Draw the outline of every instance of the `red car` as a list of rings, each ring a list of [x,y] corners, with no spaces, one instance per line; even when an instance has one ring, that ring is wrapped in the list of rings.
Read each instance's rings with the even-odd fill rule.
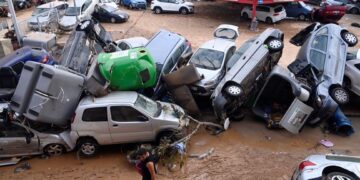
[[[323,23],[335,23],[342,18],[345,14],[347,9],[346,10],[346,6],[330,5],[324,4],[319,8],[313,9],[311,16],[312,20],[315,21]]]

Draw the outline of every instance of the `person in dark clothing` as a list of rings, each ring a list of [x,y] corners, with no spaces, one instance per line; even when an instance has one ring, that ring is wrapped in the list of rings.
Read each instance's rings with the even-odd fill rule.
[[[155,180],[156,168],[156,164],[157,160],[155,156],[151,155],[146,149],[140,148],[137,152],[137,157],[139,161],[140,159],[140,164],[136,165],[140,168],[141,173],[143,177],[142,180]]]

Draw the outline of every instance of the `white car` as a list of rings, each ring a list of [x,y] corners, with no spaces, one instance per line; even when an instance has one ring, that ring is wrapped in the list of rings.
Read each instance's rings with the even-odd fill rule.
[[[340,155],[312,155],[307,157],[304,161],[302,161],[296,169],[293,175],[292,180],[303,180],[315,179],[338,180],[353,180],[360,179],[360,157]]]
[[[153,13],[159,14],[163,12],[178,12],[185,15],[185,14],[194,13],[194,5],[193,3],[182,0],[153,0],[151,3],[151,10],[155,12]]]
[[[128,38],[115,41],[115,42],[117,45],[121,50],[125,50],[134,48],[143,47],[148,43],[148,39],[147,39],[143,37],[131,37],[133,38]]]
[[[359,51],[352,53],[348,53],[347,58],[345,69],[344,78],[344,84],[346,87],[346,88],[350,90],[358,96],[360,96],[360,78],[359,80],[360,74],[360,49],[357,50]]]
[[[82,21],[91,16],[94,11],[95,7],[95,5],[99,3],[99,0],[74,0],[74,5],[70,7],[66,10],[65,15],[59,21],[59,25],[62,30],[69,31],[75,28],[78,23]]]
[[[271,6],[259,5],[256,8],[256,18],[261,21],[265,22],[269,24],[275,23],[281,21],[281,20],[286,18],[287,16],[285,9],[282,5]],[[252,19],[252,7],[250,6],[246,6],[242,9],[241,14],[241,15],[244,19],[248,19],[248,18]]]
[[[100,0],[99,6],[100,5],[105,5],[110,6],[114,8],[118,9],[118,7],[116,3],[114,2],[116,1],[110,0]]]
[[[196,68],[199,73],[203,76],[203,79],[192,86],[190,88],[194,94],[205,96],[209,96],[213,91],[226,72],[225,68],[226,64],[230,58],[234,53],[236,49],[235,41],[239,35],[238,27],[233,25],[225,24],[221,25],[215,30],[214,35],[215,38],[201,45],[201,46],[194,54],[189,61],[189,64],[193,64]]]

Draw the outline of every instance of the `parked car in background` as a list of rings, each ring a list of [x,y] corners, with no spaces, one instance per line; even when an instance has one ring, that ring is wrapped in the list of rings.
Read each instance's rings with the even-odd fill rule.
[[[319,8],[314,8],[311,15],[311,20],[315,22],[328,23],[335,23],[335,24],[344,16],[346,12],[346,8],[345,6],[331,5],[324,4]]]
[[[262,5],[258,5],[256,8],[256,18],[259,20],[267,23],[270,24],[278,22],[287,17],[285,9],[282,5],[268,6]],[[241,14],[241,16],[245,19],[251,19],[252,17],[252,7],[250,6],[246,6],[242,9]]]
[[[190,2],[188,2],[184,0],[155,0],[151,1],[151,9],[155,14],[159,14],[165,12],[176,12],[186,15],[184,14],[194,13],[194,4]]]
[[[99,5],[105,5],[110,6],[114,8],[118,8],[118,5],[114,2],[116,1],[110,0],[99,0]]]
[[[320,4],[324,1],[322,0],[309,0],[304,2],[306,2],[306,3],[318,6],[320,6]]]
[[[346,88],[350,90],[358,96],[360,96],[360,78],[359,80],[360,74],[360,49],[356,50],[358,51],[348,53],[346,63],[345,70],[344,83],[343,83]]]
[[[130,9],[146,9],[147,4],[146,0],[119,0],[120,5],[128,7]]]
[[[284,7],[286,11],[287,17],[295,18],[303,21],[311,18],[312,7],[311,7],[307,5],[302,1],[298,1],[296,2],[291,2],[283,4]]]
[[[21,9],[30,8],[32,5],[32,1],[30,0],[14,0],[14,5],[16,9]]]
[[[148,43],[148,39],[147,39],[143,37],[131,37],[133,38],[128,38],[115,41],[115,42],[120,49],[122,50],[126,50],[134,48],[143,47]]]
[[[116,7],[116,8],[109,6],[105,4],[106,5],[97,5],[95,6],[95,10],[92,16],[101,22],[122,23],[128,21],[129,17],[129,15],[123,11],[122,11]]]
[[[50,125],[38,124],[29,121],[25,121],[21,123],[16,121],[9,121],[5,109],[0,109],[0,158],[6,158],[24,156],[37,155],[45,153],[50,156],[57,156],[62,154],[68,151],[72,150],[73,147],[67,143],[70,140],[69,131],[59,130],[55,130],[55,128],[50,128],[49,129]]]
[[[351,0],[327,0],[324,2],[330,5],[335,5],[346,6],[347,10],[348,13],[355,14],[359,14],[360,12],[360,2],[358,2]]]
[[[311,155],[306,158],[299,165],[295,170],[291,180],[297,180],[320,179],[343,180],[351,180],[360,179],[360,173],[359,169],[360,165],[360,157],[356,156],[350,156],[342,155],[330,154],[328,155]]]
[[[33,12],[31,18],[27,21],[28,25],[29,28],[33,30],[45,29],[49,26],[57,26],[59,19],[63,16],[68,5],[66,2],[58,1],[53,1],[55,2],[51,2],[38,6]]]
[[[178,34],[165,30],[161,30],[154,35],[144,47],[149,50],[151,55],[154,59],[156,66],[157,73],[156,77],[158,78],[157,82],[150,96],[151,96],[155,99],[162,97],[166,91],[161,79],[164,74],[167,74],[173,71],[177,68],[178,63],[185,64],[188,62],[179,62],[183,55],[187,54],[192,53],[191,45],[189,41],[184,37]]]
[[[224,123],[230,116],[230,118],[239,111],[239,109],[248,99],[252,95],[257,92],[264,82],[264,80],[273,67],[279,60],[282,54],[284,33],[277,29],[268,28],[260,34],[250,39],[244,43],[242,45],[229,60],[225,67],[226,72],[224,77],[217,86],[211,96],[212,103],[215,115],[219,119],[220,123]]]
[[[99,0],[75,0],[74,6],[71,6],[73,7],[67,9],[65,13],[65,16],[60,19],[59,24],[60,28],[66,31],[69,31],[74,29],[78,23],[86,19],[91,18],[91,16],[95,9],[95,5],[99,4]]]
[[[169,138],[182,129],[187,124],[184,119],[179,119],[184,110],[180,107],[174,104],[155,101],[135,92],[125,91],[120,91],[116,92],[112,92],[108,95],[100,98],[96,98],[88,96],[81,100],[76,110],[74,119],[71,125],[71,136],[72,142],[76,142],[77,146],[82,154],[86,156],[92,156],[96,154],[100,145],[118,144],[127,143],[148,142],[155,141],[160,142],[164,139]]]
[[[190,88],[194,94],[205,96],[209,96],[213,91],[225,74],[225,68],[226,64],[230,58],[234,53],[236,49],[235,41],[239,35],[238,27],[233,25],[223,24],[216,28],[214,32],[214,39],[208,41],[200,46],[200,47],[193,55],[189,61],[189,64],[193,64],[196,68],[199,73],[203,76],[203,79],[198,82],[192,86]]]
[[[319,23],[314,23],[301,31],[290,40],[291,43],[301,47],[295,61],[288,66],[289,70],[294,73],[296,77],[306,83],[309,87],[313,87],[313,89],[315,96],[313,99],[315,106],[314,114],[319,114],[320,116],[310,118],[310,123],[312,124],[320,121],[321,120],[326,120],[332,117],[338,107],[338,104],[346,104],[349,100],[349,95],[343,87],[343,82],[345,67],[347,50],[348,46],[354,46],[357,42],[356,36],[340,26],[333,24],[322,25]]]

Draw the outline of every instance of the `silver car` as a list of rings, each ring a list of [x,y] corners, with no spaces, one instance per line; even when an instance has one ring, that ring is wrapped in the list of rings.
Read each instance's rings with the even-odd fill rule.
[[[194,64],[197,70],[204,78],[198,82],[194,85],[190,87],[192,93],[203,96],[209,96],[213,91],[225,74],[225,68],[226,64],[230,58],[234,53],[236,49],[235,41],[239,35],[238,28],[237,26],[225,24],[222,24],[215,30],[214,35],[215,38],[201,45],[201,47],[194,53],[189,62],[189,64]]]
[[[292,177],[292,180],[303,180],[315,179],[338,180],[356,180],[360,179],[360,156],[332,155],[312,155],[307,157],[304,161],[302,161],[296,169]]]
[[[161,102],[156,102],[142,95],[135,92],[124,91],[114,92],[100,98],[86,97],[81,100],[76,110],[76,114],[71,127],[71,136],[72,142],[76,143],[82,154],[86,156],[90,156],[95,155],[98,150],[99,145],[103,145],[127,143],[145,142],[156,141],[160,142],[167,138],[171,138],[180,131],[188,123],[183,119],[179,119],[184,110],[180,107],[174,104]]]
[[[6,112],[5,108],[0,108],[0,113],[2,114],[0,120],[0,158],[14,157],[21,156],[37,155],[45,153],[51,156],[56,156],[71,150],[74,148],[74,145],[69,144],[70,140],[69,131],[57,130],[41,124],[29,121],[25,121],[21,123],[16,121],[11,121],[6,120]]]
[[[360,74],[360,50],[359,48],[357,52],[349,53],[348,54],[345,68],[344,83],[345,87],[350,90],[358,96],[360,96],[360,78],[359,80]]]
[[[118,45],[117,46],[122,50],[126,50],[134,48],[143,47],[148,43],[148,39],[147,39],[143,37],[130,37],[132,38],[121,39],[114,42]]]

